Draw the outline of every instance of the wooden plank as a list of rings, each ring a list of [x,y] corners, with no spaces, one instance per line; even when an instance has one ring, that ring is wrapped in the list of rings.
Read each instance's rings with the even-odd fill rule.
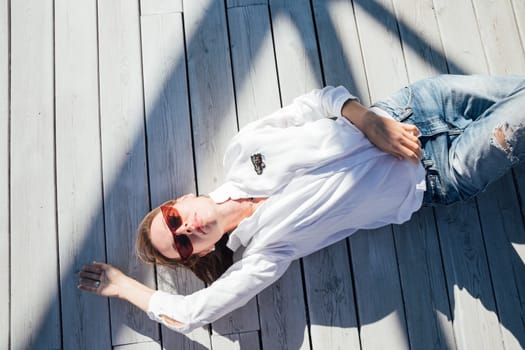
[[[471,349],[475,348],[494,349],[502,349],[502,342],[495,305],[487,262],[475,202],[471,200],[466,202],[439,208],[436,212],[437,223],[442,250],[443,259],[451,303],[454,330],[456,335],[456,343],[459,349]]]
[[[405,307],[410,347],[414,349],[426,348],[449,349],[455,349],[456,347],[452,325],[452,320],[440,250],[433,214],[431,208],[425,208],[415,214],[410,221],[402,225],[394,225],[394,234]]]
[[[408,334],[411,348],[429,348],[456,349],[445,277],[433,211],[427,208],[415,213],[410,221],[400,226],[394,225],[394,234],[406,315]],[[407,73],[412,82],[440,73],[446,73],[447,66],[439,35],[439,30],[433,9],[433,1],[420,1],[416,3],[405,0],[394,0],[406,64]]]
[[[521,44],[523,49],[525,49],[525,1],[523,0],[510,0],[513,9],[517,27],[520,34]]]
[[[214,350],[240,350],[245,349],[256,350],[260,349],[259,336],[258,332],[244,332],[246,333],[241,333],[223,336],[221,335],[212,335],[213,347]]]
[[[403,86],[407,83],[407,75],[394,11],[391,0],[384,0],[371,2],[363,0],[354,0],[356,21],[360,36],[362,49],[366,70],[366,74],[372,102],[376,101],[389,95]],[[388,64],[385,64],[385,57],[388,57]]]
[[[83,265],[95,260],[105,261],[105,249],[102,204],[102,187],[98,107],[97,11],[95,2],[58,0],[55,2],[56,130],[57,202],[61,288],[63,343],[64,348],[80,349],[111,348],[111,341],[108,302],[104,299],[100,299],[71,287],[77,284],[78,278],[75,272],[80,270]]]
[[[228,9],[236,7],[245,7],[263,5],[267,6],[268,4],[268,0],[226,0],[226,5]]]
[[[230,56],[228,43],[225,10],[222,3],[211,0],[196,0],[185,3],[184,13],[185,27],[185,35],[187,39],[187,62],[190,93],[190,101],[195,149],[196,172],[199,193],[209,193],[222,183],[223,177],[222,157],[229,142],[237,131]]]
[[[412,82],[439,74],[447,73],[447,64],[439,33],[439,28],[434,10],[433,0],[427,0],[414,2],[410,0],[393,0],[401,40],[409,79]]]
[[[196,193],[194,171],[190,120],[182,17],[180,13],[169,14],[143,17],[141,22],[142,34],[143,63],[148,144],[149,176],[152,206],[155,207],[167,200],[189,193]],[[204,284],[189,272],[180,270],[175,271],[160,267],[157,269],[159,289],[173,293],[188,294],[203,288]],[[210,339],[208,327],[197,329],[185,336],[162,326],[162,339],[163,347],[169,349],[199,349],[198,343],[210,348]]]
[[[10,175],[11,249],[11,347],[15,349],[26,349],[61,348],[61,336],[58,292],[56,222],[54,150],[53,19],[53,1],[28,0],[11,2],[11,126],[10,130],[11,150]]]
[[[302,294],[302,286],[300,261],[294,261],[290,266],[286,273],[276,282],[258,295],[261,329],[262,349],[310,349],[309,338],[306,319],[306,314],[304,300]]]
[[[349,238],[350,244],[359,319],[360,323],[361,349],[409,349],[409,344],[399,278],[399,274],[393,240],[391,227],[387,226],[373,231],[362,230]]]
[[[8,0],[0,0],[0,111],[0,200],[0,301],[0,348],[9,349],[10,304],[9,259],[9,246],[10,242],[9,233],[10,220],[9,211],[9,116],[9,43]]]
[[[308,311],[310,323],[312,349],[360,349],[357,318],[355,309],[352,276],[346,241],[342,241],[304,258],[304,273],[306,293],[308,302]]]
[[[147,341],[145,342],[133,343],[129,344],[125,344],[121,345],[113,346],[112,350],[146,350],[158,348],[158,344],[155,342],[151,341]]]
[[[351,93],[360,98],[361,102],[366,105],[370,103],[370,100],[361,50],[354,11],[351,2],[346,2],[334,0],[325,1],[323,0],[313,0],[313,7],[320,51],[326,84],[334,86],[342,85],[346,87]]]
[[[490,265],[490,270],[494,292],[496,298],[497,308],[505,349],[522,349],[525,344],[525,326],[522,321],[522,316],[525,312],[523,300],[525,300],[525,270],[523,262],[525,258],[525,250],[522,244],[525,240],[525,230],[521,216],[519,204],[513,182],[512,175],[509,173],[496,183],[490,186],[487,191],[479,195],[478,202],[481,222],[485,244]]]
[[[139,16],[138,2],[132,4],[125,0],[99,3],[100,101],[105,218],[108,261],[147,285],[155,287],[153,269],[142,264],[132,258],[134,249],[134,233],[141,219],[149,209],[144,133],[144,112],[142,82]],[[110,299],[113,345],[127,344],[158,338],[158,325],[150,321],[145,313],[124,301],[115,299]]]
[[[486,73],[487,67],[482,46],[481,39],[471,1],[469,0],[434,0],[435,11],[439,26],[444,50],[448,62],[454,64],[449,64],[449,73],[456,74],[465,74]]]
[[[493,74],[503,75],[518,74],[525,74],[525,52],[522,46],[518,44],[520,41],[520,36],[518,32],[512,7],[509,1],[496,1],[474,0],[473,3],[475,10],[478,26],[490,72]]]
[[[140,0],[140,12],[141,16],[154,15],[159,14],[178,13],[182,13],[183,9],[183,0]]]

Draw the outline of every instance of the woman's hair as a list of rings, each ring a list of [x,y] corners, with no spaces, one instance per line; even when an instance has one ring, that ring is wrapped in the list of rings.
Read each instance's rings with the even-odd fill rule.
[[[184,262],[180,260],[166,257],[161,254],[152,244],[150,231],[152,222],[154,218],[160,211],[160,206],[148,213],[141,222],[137,230],[135,245],[135,250],[137,255],[140,260],[146,263],[154,263],[165,266],[172,269],[185,268],[190,270],[200,279],[206,283],[210,284],[221,276],[233,263],[233,253],[226,245],[228,238],[228,234],[224,234],[222,238],[215,244],[215,250],[202,257],[194,255]],[[173,205],[177,200],[171,200],[161,205]]]

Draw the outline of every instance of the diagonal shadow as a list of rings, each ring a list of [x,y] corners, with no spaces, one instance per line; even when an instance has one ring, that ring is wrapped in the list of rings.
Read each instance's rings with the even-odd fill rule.
[[[76,273],[84,263],[95,259],[102,259],[105,255],[104,248],[98,244],[94,246],[88,241],[93,237],[97,237],[100,227],[100,222],[104,222],[104,216],[118,215],[101,203],[95,212],[98,216],[95,221],[97,224],[90,227],[85,231],[84,240],[79,243],[80,249],[71,266],[62,268],[61,281],[62,290],[73,288],[76,284]],[[375,1],[355,0],[355,4],[361,7],[371,14],[379,13],[396,21],[403,34],[403,44],[417,49],[416,52],[423,56],[423,52],[430,53],[436,60],[447,62],[449,71],[461,72],[460,66],[454,62],[447,61],[443,54],[420,38],[408,25],[400,21],[392,14]],[[91,323],[96,322],[108,323],[108,315],[102,312],[88,317],[82,314],[78,320],[79,324],[63,324],[63,343],[68,344],[67,337],[79,337],[74,343],[83,345],[86,349],[97,348],[97,340],[90,337],[84,337],[87,333],[77,331],[87,329]],[[168,181],[150,181],[152,197],[151,202],[155,204],[165,199],[175,197],[185,192],[188,185],[174,186],[170,185]],[[147,130],[139,130],[127,162],[122,165],[118,171],[116,178],[121,179],[131,179],[138,174],[129,173],[126,164],[146,159],[143,143],[140,139]],[[210,5],[198,28],[195,33],[202,33],[216,30],[216,25],[213,20],[217,10],[224,9],[224,3],[220,0],[213,0]],[[166,100],[159,98],[154,103],[144,128],[153,130],[163,126],[163,118],[166,118],[164,104]],[[77,292],[70,300],[62,300],[62,315],[70,313],[78,313],[77,305],[95,305],[94,297]],[[172,86],[176,84],[180,72],[186,72],[185,62],[188,57],[177,57],[173,72],[179,72],[169,75],[163,85],[162,91],[173,91]],[[50,304],[45,316],[36,330],[36,336],[31,340],[33,345],[42,344],[47,338],[44,325],[53,318],[53,310],[58,306]],[[194,40],[195,35],[187,40],[187,52],[200,52],[204,56],[197,58],[204,66],[210,58],[202,50],[202,42]],[[117,190],[112,184],[105,188],[104,202],[112,197],[119,196],[123,188]],[[222,120],[225,116],[226,110],[234,108],[234,101],[226,101],[223,110],[215,114],[215,118]],[[174,150],[158,149],[152,148],[151,153],[159,152],[175,158],[178,152],[187,151],[178,149]],[[193,72],[198,76],[196,80],[205,84],[207,78],[206,74],[214,73],[204,70]],[[355,79],[349,68],[345,67],[345,79],[351,87]],[[334,51],[344,52],[340,39],[336,39]],[[262,36],[255,36],[253,46],[258,49],[262,41]],[[325,23],[329,32],[336,33],[334,24],[329,21]],[[129,235],[127,231],[105,233],[108,235]],[[339,324],[331,324],[338,327],[354,327],[357,325]],[[246,78],[248,72],[242,72],[238,75],[241,80]],[[193,348],[204,349],[200,345],[193,343]],[[134,327],[137,332],[143,332],[139,325]],[[366,95],[367,91],[357,91],[357,94]],[[310,40],[301,32],[303,41]],[[367,322],[374,322],[378,320],[361,320]],[[148,146],[152,144],[152,140],[148,140]],[[135,222],[140,218],[131,218]],[[188,94],[191,102],[192,95]],[[311,65],[318,64],[311,61]],[[150,207],[150,202],[145,205]],[[134,188],[128,188],[131,192]],[[202,158],[201,162],[207,161]],[[109,261],[112,257],[108,255]]]

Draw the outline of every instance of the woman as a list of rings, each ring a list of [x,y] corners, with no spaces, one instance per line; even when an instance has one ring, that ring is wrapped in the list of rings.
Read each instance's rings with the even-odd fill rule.
[[[188,195],[166,203],[150,212],[139,227],[137,238],[137,253],[142,260],[174,267],[183,266],[191,269],[211,286],[187,296],[174,295],[150,289],[107,264],[97,263],[84,267],[80,274],[80,289],[106,296],[123,298],[145,311],[153,319],[177,331],[186,332],[215,320],[245,303],[281,276],[292,261],[344,238],[359,229],[371,229],[393,223],[405,222],[423,205],[439,205],[467,199],[478,193],[525,157],[525,78],[519,77],[450,76],[446,75],[420,81],[401,90],[367,110],[343,88],[328,87],[297,98],[291,105],[242,129],[232,141],[225,154],[226,182],[208,196]],[[240,260],[232,264],[230,250],[236,251],[241,245],[246,247]]]

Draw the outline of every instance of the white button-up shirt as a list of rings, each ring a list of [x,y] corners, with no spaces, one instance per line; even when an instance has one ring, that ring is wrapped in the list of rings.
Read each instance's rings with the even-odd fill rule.
[[[349,99],[356,99],[343,87],[327,87],[296,98],[292,104],[243,128],[232,140],[225,153],[224,164],[226,175],[224,184],[209,195],[219,204],[231,198],[268,197],[251,216],[243,220],[230,235],[228,245],[234,251],[242,245],[245,249],[240,260],[236,262],[216,281],[208,287],[187,296],[174,295],[160,291],[155,292],[149,301],[148,316],[179,332],[187,332],[197,327],[210,323],[246,303],[253,297],[280,277],[292,261],[345,238],[359,229],[373,229],[389,224],[406,222],[421,205],[425,188],[425,173],[423,167],[406,160],[401,161],[379,150],[351,123],[341,115],[342,106]],[[168,324],[159,315],[164,315],[184,324],[181,328]]]

